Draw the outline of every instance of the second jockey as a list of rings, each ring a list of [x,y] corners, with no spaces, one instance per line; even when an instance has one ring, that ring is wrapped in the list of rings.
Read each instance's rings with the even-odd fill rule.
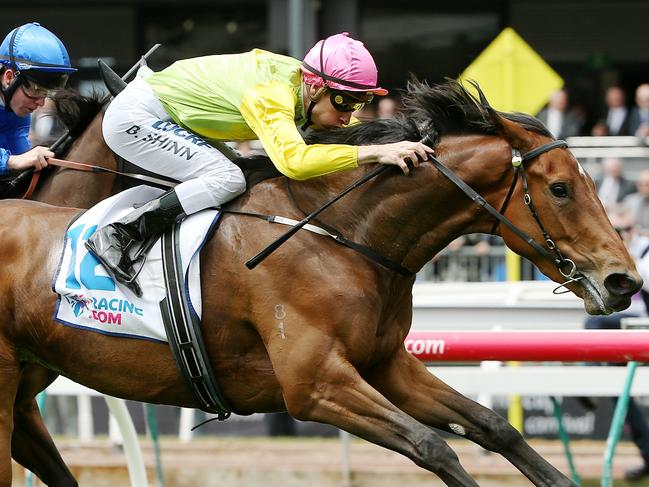
[[[45,103],[45,98],[55,91],[64,87],[69,74],[77,70],[71,66],[67,50],[59,38],[47,29],[36,23],[29,23],[13,29],[5,38],[0,46],[0,174],[32,168],[39,170],[48,165],[46,158],[55,156],[47,147],[32,147],[29,139],[30,121],[30,114]]]

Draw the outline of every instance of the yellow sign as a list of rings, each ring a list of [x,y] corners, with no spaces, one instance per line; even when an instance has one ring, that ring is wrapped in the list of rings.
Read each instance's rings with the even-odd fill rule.
[[[504,29],[462,74],[459,78],[467,88],[472,89],[465,80],[476,80],[492,106],[498,110],[509,112],[516,111],[536,115],[544,106],[552,93],[563,86],[563,79],[510,27]]]

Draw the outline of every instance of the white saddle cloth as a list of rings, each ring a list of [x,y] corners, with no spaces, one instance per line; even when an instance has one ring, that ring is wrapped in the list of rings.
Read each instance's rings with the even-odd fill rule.
[[[122,217],[133,210],[133,206],[145,203],[161,195],[163,190],[146,186],[139,186],[125,191],[103,201],[84,213],[70,225],[65,238],[61,260],[53,281],[53,289],[59,296],[53,318],[65,325],[96,331],[105,334],[167,342],[159,304],[166,294],[161,257],[160,240],[149,250],[144,267],[137,278],[144,294],[140,299],[127,288],[112,279],[95,256],[88,252],[84,243],[97,229]],[[185,291],[189,296],[190,307],[200,320],[202,310],[200,288],[199,261],[199,252],[211,229],[219,220],[220,212],[213,210],[205,210],[190,216],[182,222],[180,230],[180,242]]]

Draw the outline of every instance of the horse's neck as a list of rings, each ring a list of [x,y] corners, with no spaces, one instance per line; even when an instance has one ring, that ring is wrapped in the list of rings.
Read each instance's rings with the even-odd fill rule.
[[[416,272],[438,252],[460,235],[478,232],[489,232],[492,222],[474,203],[430,163],[424,163],[407,177],[398,173],[397,168],[355,190],[321,214],[318,218],[350,239],[369,246],[382,255],[401,263]],[[464,136],[444,138],[437,148],[438,158],[494,206],[499,206],[504,197],[511,168],[507,144],[503,140],[485,136]],[[369,167],[299,183],[291,183],[297,205],[304,211],[309,212],[319,207],[373,168]]]
[[[473,233],[490,233],[493,226],[493,218],[448,179],[429,163],[424,170],[428,176],[425,195],[416,215],[412,220],[410,245],[404,259],[410,269],[419,269],[450,243],[462,235]],[[437,149],[438,159],[493,206],[499,208],[504,200],[513,172],[512,168],[510,147],[504,140],[489,136],[458,136],[443,139]],[[407,247],[407,241],[401,244]]]
[[[103,174],[60,168],[55,168],[52,172],[40,186],[31,199],[58,206],[88,208],[118,191],[115,186],[116,176],[108,173]],[[64,158],[68,160],[106,167],[110,169],[116,169],[115,159],[112,152],[105,143],[101,132],[102,114],[98,114],[89,127],[78,140],[76,140]]]

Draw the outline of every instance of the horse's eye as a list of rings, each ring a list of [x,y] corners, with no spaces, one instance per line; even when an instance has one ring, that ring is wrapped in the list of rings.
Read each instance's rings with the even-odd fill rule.
[[[564,183],[555,183],[550,186],[550,187],[552,194],[556,197],[560,198],[564,198],[568,197],[568,189],[566,184]]]

